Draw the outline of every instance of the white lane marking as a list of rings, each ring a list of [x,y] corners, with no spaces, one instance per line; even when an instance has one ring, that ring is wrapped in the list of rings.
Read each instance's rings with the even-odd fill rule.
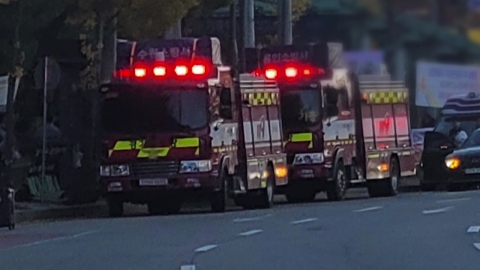
[[[86,232],[85,232],[77,234],[71,236],[67,236],[59,237],[48,239],[38,241],[26,244],[15,246],[9,249],[14,249],[23,247],[27,247],[36,246],[42,244],[53,242],[57,242],[57,241],[74,239],[80,237],[96,233],[99,231],[88,231]]]
[[[239,236],[249,236],[263,232],[263,230],[252,230],[250,231],[244,232],[239,234]]]
[[[465,198],[459,198],[453,199],[439,200],[435,202],[437,203],[446,203],[457,202],[471,200],[470,196]]]
[[[474,247],[478,249],[479,251],[480,249],[480,243],[474,243],[474,245],[473,243]]]
[[[313,222],[319,219],[317,218],[306,218],[308,219],[297,220],[290,223],[294,225],[306,223]]]
[[[441,209],[425,210],[424,209],[423,214],[433,214],[445,212],[450,211],[455,207],[451,206],[448,206],[450,207],[440,208]]]
[[[467,231],[467,233],[479,233],[480,231],[480,226],[470,226]]]
[[[206,252],[216,248],[218,246],[216,245],[207,245],[196,249],[195,252],[199,253],[200,252]]]
[[[182,265],[180,269],[181,270],[195,270],[195,265]]]
[[[234,223],[240,223],[245,222],[256,221],[261,220],[267,217],[268,217],[272,215],[266,215],[264,216],[255,217],[249,218],[238,218],[233,220]]]
[[[376,206],[374,207],[365,208],[357,210],[353,211],[356,212],[358,212],[356,213],[371,211],[378,210],[383,208],[383,206]]]

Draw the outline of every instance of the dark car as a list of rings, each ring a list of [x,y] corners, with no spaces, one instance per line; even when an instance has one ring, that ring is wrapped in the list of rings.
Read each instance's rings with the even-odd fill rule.
[[[445,164],[443,169],[446,170],[447,187],[454,188],[462,184],[475,183],[480,183],[480,129],[476,129],[459,149],[455,150],[445,158]]]

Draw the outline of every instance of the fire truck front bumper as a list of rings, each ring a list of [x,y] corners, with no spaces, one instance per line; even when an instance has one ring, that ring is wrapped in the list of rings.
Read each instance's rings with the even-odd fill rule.
[[[308,181],[317,181],[321,182],[322,180],[326,180],[328,177],[328,169],[322,164],[308,164],[304,165],[289,165],[288,171],[289,173],[288,180],[289,178],[289,183],[303,182]]]
[[[218,189],[218,182],[217,175],[212,172],[207,172],[203,173],[195,173],[181,174],[165,177],[160,176],[158,177],[145,177],[141,178],[135,177],[108,177],[102,178],[103,187],[106,193],[142,194],[177,191],[212,191]]]

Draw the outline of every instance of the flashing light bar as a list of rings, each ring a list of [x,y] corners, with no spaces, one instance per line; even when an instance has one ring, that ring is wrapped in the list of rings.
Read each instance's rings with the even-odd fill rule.
[[[307,65],[293,64],[289,64],[285,65],[276,66],[278,65],[272,65],[266,66],[264,70],[254,70],[253,75],[258,77],[263,76],[270,80],[279,80],[277,79],[292,80],[309,78],[316,75],[321,75],[325,74],[325,70]]]
[[[134,64],[132,69],[128,68],[119,70],[115,72],[114,76],[118,78],[125,79],[138,79],[157,78],[157,79],[170,77],[177,78],[177,79],[182,78],[203,79],[209,76],[211,71],[211,64],[205,63],[198,63],[190,64],[178,63],[169,65],[169,64],[163,62],[159,62],[152,65],[147,65],[143,63],[138,63]]]

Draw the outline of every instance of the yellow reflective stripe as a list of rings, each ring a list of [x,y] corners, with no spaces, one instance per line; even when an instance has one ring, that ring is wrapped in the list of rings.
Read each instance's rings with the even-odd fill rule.
[[[168,153],[170,149],[169,147],[156,147],[152,148],[144,148],[140,150],[137,156],[137,157],[141,158],[145,158],[150,157],[150,158],[163,157],[167,156]]]
[[[249,101],[249,104],[254,105],[277,105],[279,102],[279,97],[278,93],[272,92],[259,92],[255,93],[251,93],[243,94],[243,99]]]
[[[199,138],[195,137],[191,137],[193,138],[177,138],[175,141],[174,147],[179,148],[180,148],[199,147],[200,143]]]
[[[366,94],[364,94],[364,99],[366,98],[369,103],[378,104],[399,103],[403,103],[408,101],[408,93],[406,92],[395,91],[391,92],[381,91],[383,92],[377,92]]]
[[[141,149],[144,143],[144,141],[136,140],[134,141],[117,141],[114,147],[113,146],[113,151],[124,150],[136,150]]]
[[[313,146],[313,134],[311,133],[298,133],[294,134],[291,134],[290,141],[293,142],[309,142],[308,148],[312,148]]]

